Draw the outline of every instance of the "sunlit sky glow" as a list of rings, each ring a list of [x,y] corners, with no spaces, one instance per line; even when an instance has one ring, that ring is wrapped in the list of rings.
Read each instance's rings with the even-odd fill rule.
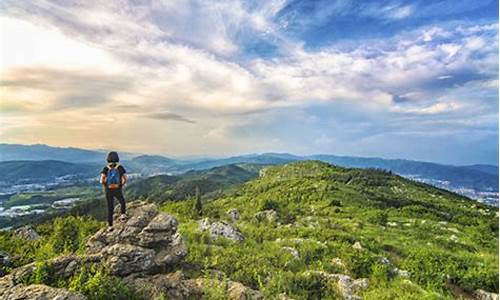
[[[498,164],[498,1],[450,1],[355,1],[335,0],[313,1],[199,1],[195,0],[107,1],[39,1],[5,0],[0,3],[1,54],[0,142],[30,144],[34,143],[182,156],[193,155],[226,155],[275,151],[302,154],[323,153],[416,159],[456,164],[485,163]]]

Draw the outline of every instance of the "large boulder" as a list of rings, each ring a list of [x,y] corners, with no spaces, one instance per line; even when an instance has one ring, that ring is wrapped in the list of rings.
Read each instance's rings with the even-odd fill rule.
[[[39,240],[40,238],[40,236],[31,226],[27,225],[16,229],[14,232],[16,236],[22,239],[23,239],[31,241]]]
[[[243,241],[244,237],[242,233],[234,226],[224,221],[218,221],[212,222],[207,218],[206,218],[199,221],[198,223],[200,230],[204,231],[208,231],[211,238],[214,239],[221,237],[236,241]]]

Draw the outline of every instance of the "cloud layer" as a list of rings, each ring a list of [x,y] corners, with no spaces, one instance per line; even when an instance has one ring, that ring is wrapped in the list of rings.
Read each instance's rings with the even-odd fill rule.
[[[244,152],[283,151],[306,153],[324,152],[357,155],[376,155],[431,160],[455,163],[498,162],[498,16],[488,14],[495,2],[468,3],[440,1],[430,4],[426,1],[269,1],[261,2],[233,1],[156,1],[108,1],[104,4],[91,1],[5,1],[0,5],[2,28],[1,108],[2,124],[1,137],[3,141],[29,143],[38,142],[89,147],[114,147],[126,150],[180,155],[201,154],[232,154]],[[370,28],[382,28],[370,34]],[[477,14],[476,22],[468,21]]]

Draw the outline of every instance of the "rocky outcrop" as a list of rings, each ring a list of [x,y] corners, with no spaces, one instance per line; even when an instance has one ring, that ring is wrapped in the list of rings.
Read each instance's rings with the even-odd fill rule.
[[[22,239],[28,240],[31,241],[38,240],[40,239],[40,235],[30,226],[28,225],[16,229],[14,232],[16,236]]]
[[[200,230],[204,231],[208,231],[211,238],[214,239],[221,237],[236,241],[243,241],[244,237],[242,233],[234,226],[224,221],[218,221],[212,222],[207,218],[206,218],[199,221],[198,223]]]
[[[124,276],[134,273],[152,274],[167,271],[170,267],[184,258],[187,254],[187,250],[177,230],[178,222],[174,217],[165,213],[159,213],[155,205],[142,202],[135,202],[128,206],[129,218],[125,223],[117,222],[113,230],[106,228],[102,229],[89,239],[87,243],[87,254],[96,255],[115,275]]]
[[[128,203],[128,220],[122,222],[117,219],[113,228],[102,228],[87,241],[85,255],[67,255],[58,257],[45,262],[55,278],[67,279],[73,276],[84,266],[92,264],[102,264],[114,275],[121,277],[126,284],[134,288],[145,299],[153,299],[161,295],[169,299],[203,299],[206,285],[223,284],[228,298],[234,300],[263,299],[260,293],[245,286],[240,283],[227,280],[202,278],[192,279],[186,279],[181,271],[174,271],[175,266],[187,255],[187,250],[181,236],[177,231],[178,223],[176,219],[170,215],[159,211],[156,205],[140,201]],[[26,285],[22,283],[27,278],[34,274],[37,265],[33,263],[18,268],[0,279],[0,299],[41,299],[75,300],[86,299],[83,295],[44,285]],[[221,236],[239,241],[243,239],[243,235],[233,226],[224,222],[217,222],[211,223],[206,219],[201,227],[215,237]]]

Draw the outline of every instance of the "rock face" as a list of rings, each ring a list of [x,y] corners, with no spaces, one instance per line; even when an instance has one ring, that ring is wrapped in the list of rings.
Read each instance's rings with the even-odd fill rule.
[[[212,222],[207,218],[206,218],[199,221],[198,223],[200,230],[205,231],[205,230],[209,232],[211,238],[214,239],[221,237],[236,241],[243,241],[244,237],[242,233],[234,226],[224,221],[218,221]]]
[[[30,226],[28,225],[19,228],[15,230],[15,234],[20,238],[31,241],[40,239],[40,238],[39,234]]]
[[[104,228],[99,231],[88,240],[85,255],[69,255],[57,257],[46,262],[56,278],[67,279],[76,274],[82,266],[90,264],[102,264],[108,267],[111,273],[121,278],[129,286],[133,287],[146,299],[154,299],[162,295],[168,299],[202,299],[204,295],[204,286],[219,280],[206,278],[186,279],[181,271],[172,272],[177,263],[181,261],[187,254],[187,249],[180,235],[177,231],[178,223],[176,219],[170,215],[158,211],[156,205],[143,202],[130,202],[128,206],[129,219],[123,222],[116,220],[113,229]],[[35,262],[13,270],[7,275],[0,278],[0,299],[12,300],[23,299],[39,299],[76,300],[87,299],[83,295],[44,285],[24,285],[21,280],[33,274],[36,268]],[[237,240],[243,240],[243,235],[233,226],[224,222],[218,222],[210,223],[207,218],[200,227],[210,231],[211,235],[217,237],[222,236]],[[261,294],[237,282],[225,281],[227,298],[232,300],[255,299],[262,299]]]
[[[112,231],[107,228],[102,229],[89,239],[87,243],[87,254],[99,256],[101,261],[110,267],[111,272],[116,275],[123,276],[138,272],[149,274],[164,272],[187,255],[187,250],[177,230],[178,223],[176,219],[170,215],[159,212],[154,204],[147,204],[143,202],[134,202],[128,207],[129,217],[125,223],[117,221]]]

